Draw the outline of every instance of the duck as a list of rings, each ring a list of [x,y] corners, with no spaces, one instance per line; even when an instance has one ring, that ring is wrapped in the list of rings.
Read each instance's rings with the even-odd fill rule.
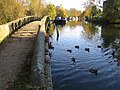
[[[53,49],[54,51],[54,48],[52,44],[52,42],[50,42],[49,45],[49,49]]]
[[[75,63],[76,60],[73,56],[71,60]]]
[[[50,59],[52,56],[52,52],[49,52]]]
[[[72,50],[68,49],[66,50],[71,53],[72,53]]]
[[[76,45],[75,48],[79,49],[79,46]]]
[[[84,50],[89,52],[90,50],[90,48],[84,48],[86,49]]]
[[[50,46],[49,49],[53,49],[54,51],[54,47],[52,46]]]
[[[99,45],[96,47],[101,48],[103,48]]]
[[[90,67],[89,72],[94,73],[95,73],[96,76],[98,72],[99,71],[95,68],[91,68]]]

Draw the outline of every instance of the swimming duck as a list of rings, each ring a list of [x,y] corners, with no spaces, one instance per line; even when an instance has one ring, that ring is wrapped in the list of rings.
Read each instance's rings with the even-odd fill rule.
[[[76,60],[73,56],[71,60],[75,63]]]
[[[103,48],[99,45],[96,47],[101,48]]]
[[[75,48],[79,49],[79,46],[76,45]]]
[[[49,45],[49,49],[53,49],[54,51],[54,48],[52,44],[52,42],[50,42]]]
[[[84,48],[86,49],[84,50],[89,52],[91,50],[88,48]]]
[[[68,49],[66,50],[71,53],[72,53],[72,50]]]
[[[50,59],[52,56],[52,52],[49,52]]]
[[[89,71],[89,72],[94,73],[95,73],[96,76],[98,72],[98,70],[94,68],[90,68]]]
[[[49,49],[53,49],[54,51],[54,47],[52,46],[50,46]]]

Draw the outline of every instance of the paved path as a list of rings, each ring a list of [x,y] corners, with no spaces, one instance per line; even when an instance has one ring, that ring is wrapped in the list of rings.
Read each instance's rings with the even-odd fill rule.
[[[28,54],[32,51],[34,45],[36,34],[37,34],[38,26],[40,23],[40,21],[36,21],[31,23],[30,23],[27,25],[23,27],[13,34],[11,38],[8,38],[8,39],[4,44],[0,45],[0,90],[10,90],[10,88],[9,88],[14,80],[16,79],[18,74],[21,70],[22,64],[23,66],[25,59],[26,61],[27,55]]]

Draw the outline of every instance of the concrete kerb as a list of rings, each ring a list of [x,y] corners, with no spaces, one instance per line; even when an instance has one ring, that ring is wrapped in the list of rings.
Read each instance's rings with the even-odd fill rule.
[[[31,78],[33,87],[41,90],[53,90],[52,80],[51,69],[50,62],[49,51],[48,46],[48,42],[44,41],[46,40],[46,32],[45,27],[46,29],[45,25],[46,26],[45,24],[47,16],[45,16],[41,21],[41,25],[39,26],[40,30],[38,30],[37,38],[36,41],[34,53],[33,57],[33,61],[31,70],[32,74],[31,72]]]
[[[34,53],[33,60],[34,60],[32,66],[32,74],[31,79],[34,87],[38,87],[42,90],[46,90],[44,89],[45,87],[45,83],[44,80],[45,82],[44,71],[44,66],[45,68],[44,63],[45,51],[44,53],[45,49],[44,51],[45,47],[44,43],[46,42],[44,42],[45,38],[44,33],[39,32],[38,37],[36,41]]]

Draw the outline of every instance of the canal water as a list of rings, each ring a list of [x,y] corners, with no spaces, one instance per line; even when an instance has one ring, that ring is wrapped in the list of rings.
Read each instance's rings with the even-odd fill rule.
[[[52,76],[53,82],[54,90],[120,90],[120,51],[119,47],[120,41],[120,28],[117,26],[97,26],[88,23],[84,24],[80,22],[70,22],[63,26],[56,26],[52,36],[50,39],[51,44],[53,45],[54,49],[52,47],[51,51],[50,49],[51,55]]]

